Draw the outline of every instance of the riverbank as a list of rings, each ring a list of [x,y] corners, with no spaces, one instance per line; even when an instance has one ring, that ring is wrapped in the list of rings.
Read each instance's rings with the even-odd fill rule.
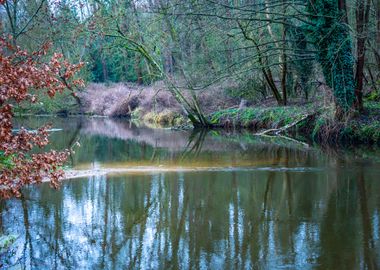
[[[200,107],[210,124],[209,128],[236,129],[247,129],[258,135],[285,135],[303,141],[311,141],[319,143],[338,144],[373,144],[380,143],[380,103],[376,101],[365,101],[365,113],[358,115],[354,115],[344,122],[335,120],[333,103],[328,96],[314,96],[312,101],[294,100],[287,106],[278,106],[275,101],[269,97],[253,103],[233,95],[230,89],[234,87],[233,83],[226,83],[213,86],[197,92]],[[113,118],[129,118],[135,121],[142,122],[151,127],[169,127],[177,129],[193,128],[182,107],[166,88],[164,82],[157,82],[152,85],[144,86],[130,83],[104,84],[91,84],[83,91],[79,93],[80,106],[75,106],[74,101],[66,101],[71,105],[64,110],[54,105],[62,102],[49,103],[45,100],[40,104],[35,104],[30,108],[18,108],[19,114],[24,114],[26,110],[33,114],[57,114],[62,116],[75,115],[98,116]],[[184,90],[184,96],[191,95]],[[71,99],[68,96],[57,98]]]
[[[376,144],[380,143],[380,103],[374,102],[367,102],[365,105],[365,113],[358,116],[354,116],[345,122],[338,122],[334,117],[334,108],[330,107],[323,107],[319,108],[312,104],[300,106],[274,107],[264,107],[222,110],[211,114],[210,117],[211,122],[215,127],[230,128],[246,128],[263,135],[273,135],[286,134],[292,137],[309,140],[320,143],[339,144]]]
[[[294,100],[289,106],[278,106],[275,101],[269,97],[252,103],[239,97],[234,96],[232,89],[237,86],[231,83],[219,84],[197,92],[200,107],[203,113],[207,116],[212,128],[237,129],[248,129],[257,134],[270,135],[277,135],[282,134],[304,141],[311,141],[319,143],[340,144],[371,144],[380,143],[380,103],[375,101],[366,101],[365,106],[365,113],[354,116],[344,122],[340,122],[335,119],[335,109],[330,96],[326,93],[321,96],[314,96],[312,101]],[[134,120],[143,122],[151,126],[180,127],[187,127],[191,126],[182,107],[167,90],[163,82],[157,82],[150,86],[140,86],[133,84],[114,84],[110,86],[99,84],[91,84],[80,96],[82,103],[82,111],[88,115],[101,115],[111,117],[129,117]],[[185,90],[183,95],[190,95]]]

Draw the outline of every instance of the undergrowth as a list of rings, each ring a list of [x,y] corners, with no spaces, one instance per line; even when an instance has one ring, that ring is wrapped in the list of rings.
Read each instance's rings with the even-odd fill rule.
[[[245,128],[251,128],[255,129],[266,128],[278,128],[282,126],[290,124],[298,119],[307,113],[309,107],[302,107],[295,106],[291,107],[272,107],[262,108],[264,107],[251,108],[237,109],[237,108],[218,111],[210,115],[210,120],[213,125],[222,127],[231,126]]]
[[[323,143],[363,143],[367,144],[380,143],[380,102],[368,102],[366,105],[366,113],[341,121],[336,121],[334,113],[334,107],[325,107],[317,109],[309,106],[269,107],[264,107],[237,109],[237,108],[218,111],[210,115],[210,120],[213,125],[217,127],[238,128],[249,128],[258,131],[268,129],[277,129],[298,121],[305,115],[309,114],[313,116],[308,119],[300,122],[293,128],[286,131],[290,137],[296,133],[312,141]]]
[[[184,117],[180,114],[169,110],[165,110],[161,112],[149,112],[144,115],[143,116],[141,112],[137,112],[133,114],[132,113],[132,118],[142,120],[147,123],[163,126],[178,126],[184,123],[185,121]]]

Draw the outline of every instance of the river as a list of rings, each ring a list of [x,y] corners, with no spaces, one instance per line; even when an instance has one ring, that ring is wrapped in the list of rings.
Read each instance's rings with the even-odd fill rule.
[[[133,124],[125,120],[114,120],[103,118],[31,118],[18,119],[17,124],[33,128],[50,121],[56,129],[51,135],[51,147],[55,149],[75,148],[75,154],[69,159],[68,166],[76,170],[109,170],[109,174],[100,174],[63,181],[60,190],[51,189],[48,183],[25,188],[21,199],[10,199],[0,204],[0,230],[5,234],[17,235],[17,239],[8,251],[0,255],[3,268],[22,269],[380,269],[380,150],[364,148],[337,150],[306,145],[290,140],[254,136],[248,132],[204,131],[176,131],[168,129],[153,129]]]

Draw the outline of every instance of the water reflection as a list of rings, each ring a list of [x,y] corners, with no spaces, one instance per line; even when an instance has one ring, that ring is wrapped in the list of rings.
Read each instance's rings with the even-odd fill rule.
[[[75,125],[62,136],[53,138],[55,145],[64,147],[80,137],[82,145],[74,159],[75,166],[95,161],[103,166],[119,164],[123,166],[131,164],[160,164],[221,165],[221,170],[192,172],[148,173],[95,177],[66,181],[58,192],[46,185],[25,189],[21,199],[1,202],[0,231],[20,235],[10,252],[0,255],[2,267],[15,266],[24,269],[279,269],[378,269],[380,265],[380,198],[379,163],[358,159],[341,158],[310,149],[242,136],[216,137],[209,133],[194,133],[141,129],[122,122],[115,125],[101,118],[107,128],[95,130],[98,126],[85,120],[75,132]],[[237,169],[228,171],[229,166]]]
[[[248,133],[233,134],[232,136],[219,135],[214,131],[174,131],[166,129],[152,129],[143,126],[139,127],[125,120],[116,120],[101,118],[71,118],[67,119],[57,118],[32,118],[19,120],[16,124],[34,128],[47,122],[52,122],[54,128],[62,128],[62,132],[55,132],[51,134],[51,147],[55,149],[70,149],[78,141],[82,144],[80,148],[75,147],[75,153],[71,161],[72,166],[79,168],[86,168],[94,166],[109,167],[152,166],[163,165],[167,166],[206,167],[223,166],[227,167],[239,165],[241,167],[264,166],[293,167],[298,165],[300,160],[314,158],[310,153],[310,149],[305,149],[302,145],[298,145],[288,141],[272,140],[260,137],[256,137]],[[286,157],[282,153],[285,147],[294,158],[292,164],[287,164]]]
[[[379,229],[378,225],[380,196],[373,191],[379,190],[380,183],[363,172],[363,178],[343,173],[338,175],[311,172],[305,173],[256,171],[258,172],[221,172],[175,173],[94,178],[68,181],[58,193],[45,185],[25,191],[21,199],[6,202],[3,212],[3,230],[21,235],[14,248],[14,254],[6,263],[20,265],[23,269],[40,268],[113,269],[148,269],[152,268],[169,269],[257,269],[275,269],[281,267],[304,269],[376,269],[379,265]]]

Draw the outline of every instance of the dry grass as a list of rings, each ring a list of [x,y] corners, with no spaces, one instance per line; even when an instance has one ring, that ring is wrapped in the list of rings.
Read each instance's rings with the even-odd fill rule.
[[[80,96],[82,100],[84,108],[84,112],[89,114],[109,116],[119,117],[124,116],[130,116],[132,112],[138,108],[145,113],[152,111],[159,112],[169,107],[175,111],[180,111],[180,106],[172,96],[168,92],[164,90],[162,83],[157,83],[151,86],[140,86],[130,83],[118,83],[109,85],[101,84],[90,84]]]
[[[150,86],[140,86],[130,83],[119,83],[107,85],[105,84],[90,84],[80,95],[83,105],[83,109],[85,113],[93,115],[100,115],[113,117],[136,116],[141,119],[147,118],[151,122],[153,118],[157,118],[155,122],[168,124],[173,123],[178,116],[184,114],[183,110],[181,106],[166,88],[163,82],[157,82]],[[216,85],[201,91],[196,92],[200,105],[204,112],[206,114],[223,109],[238,106],[240,101],[229,97],[224,93],[225,85]],[[184,90],[184,95],[190,97],[188,91]]]

